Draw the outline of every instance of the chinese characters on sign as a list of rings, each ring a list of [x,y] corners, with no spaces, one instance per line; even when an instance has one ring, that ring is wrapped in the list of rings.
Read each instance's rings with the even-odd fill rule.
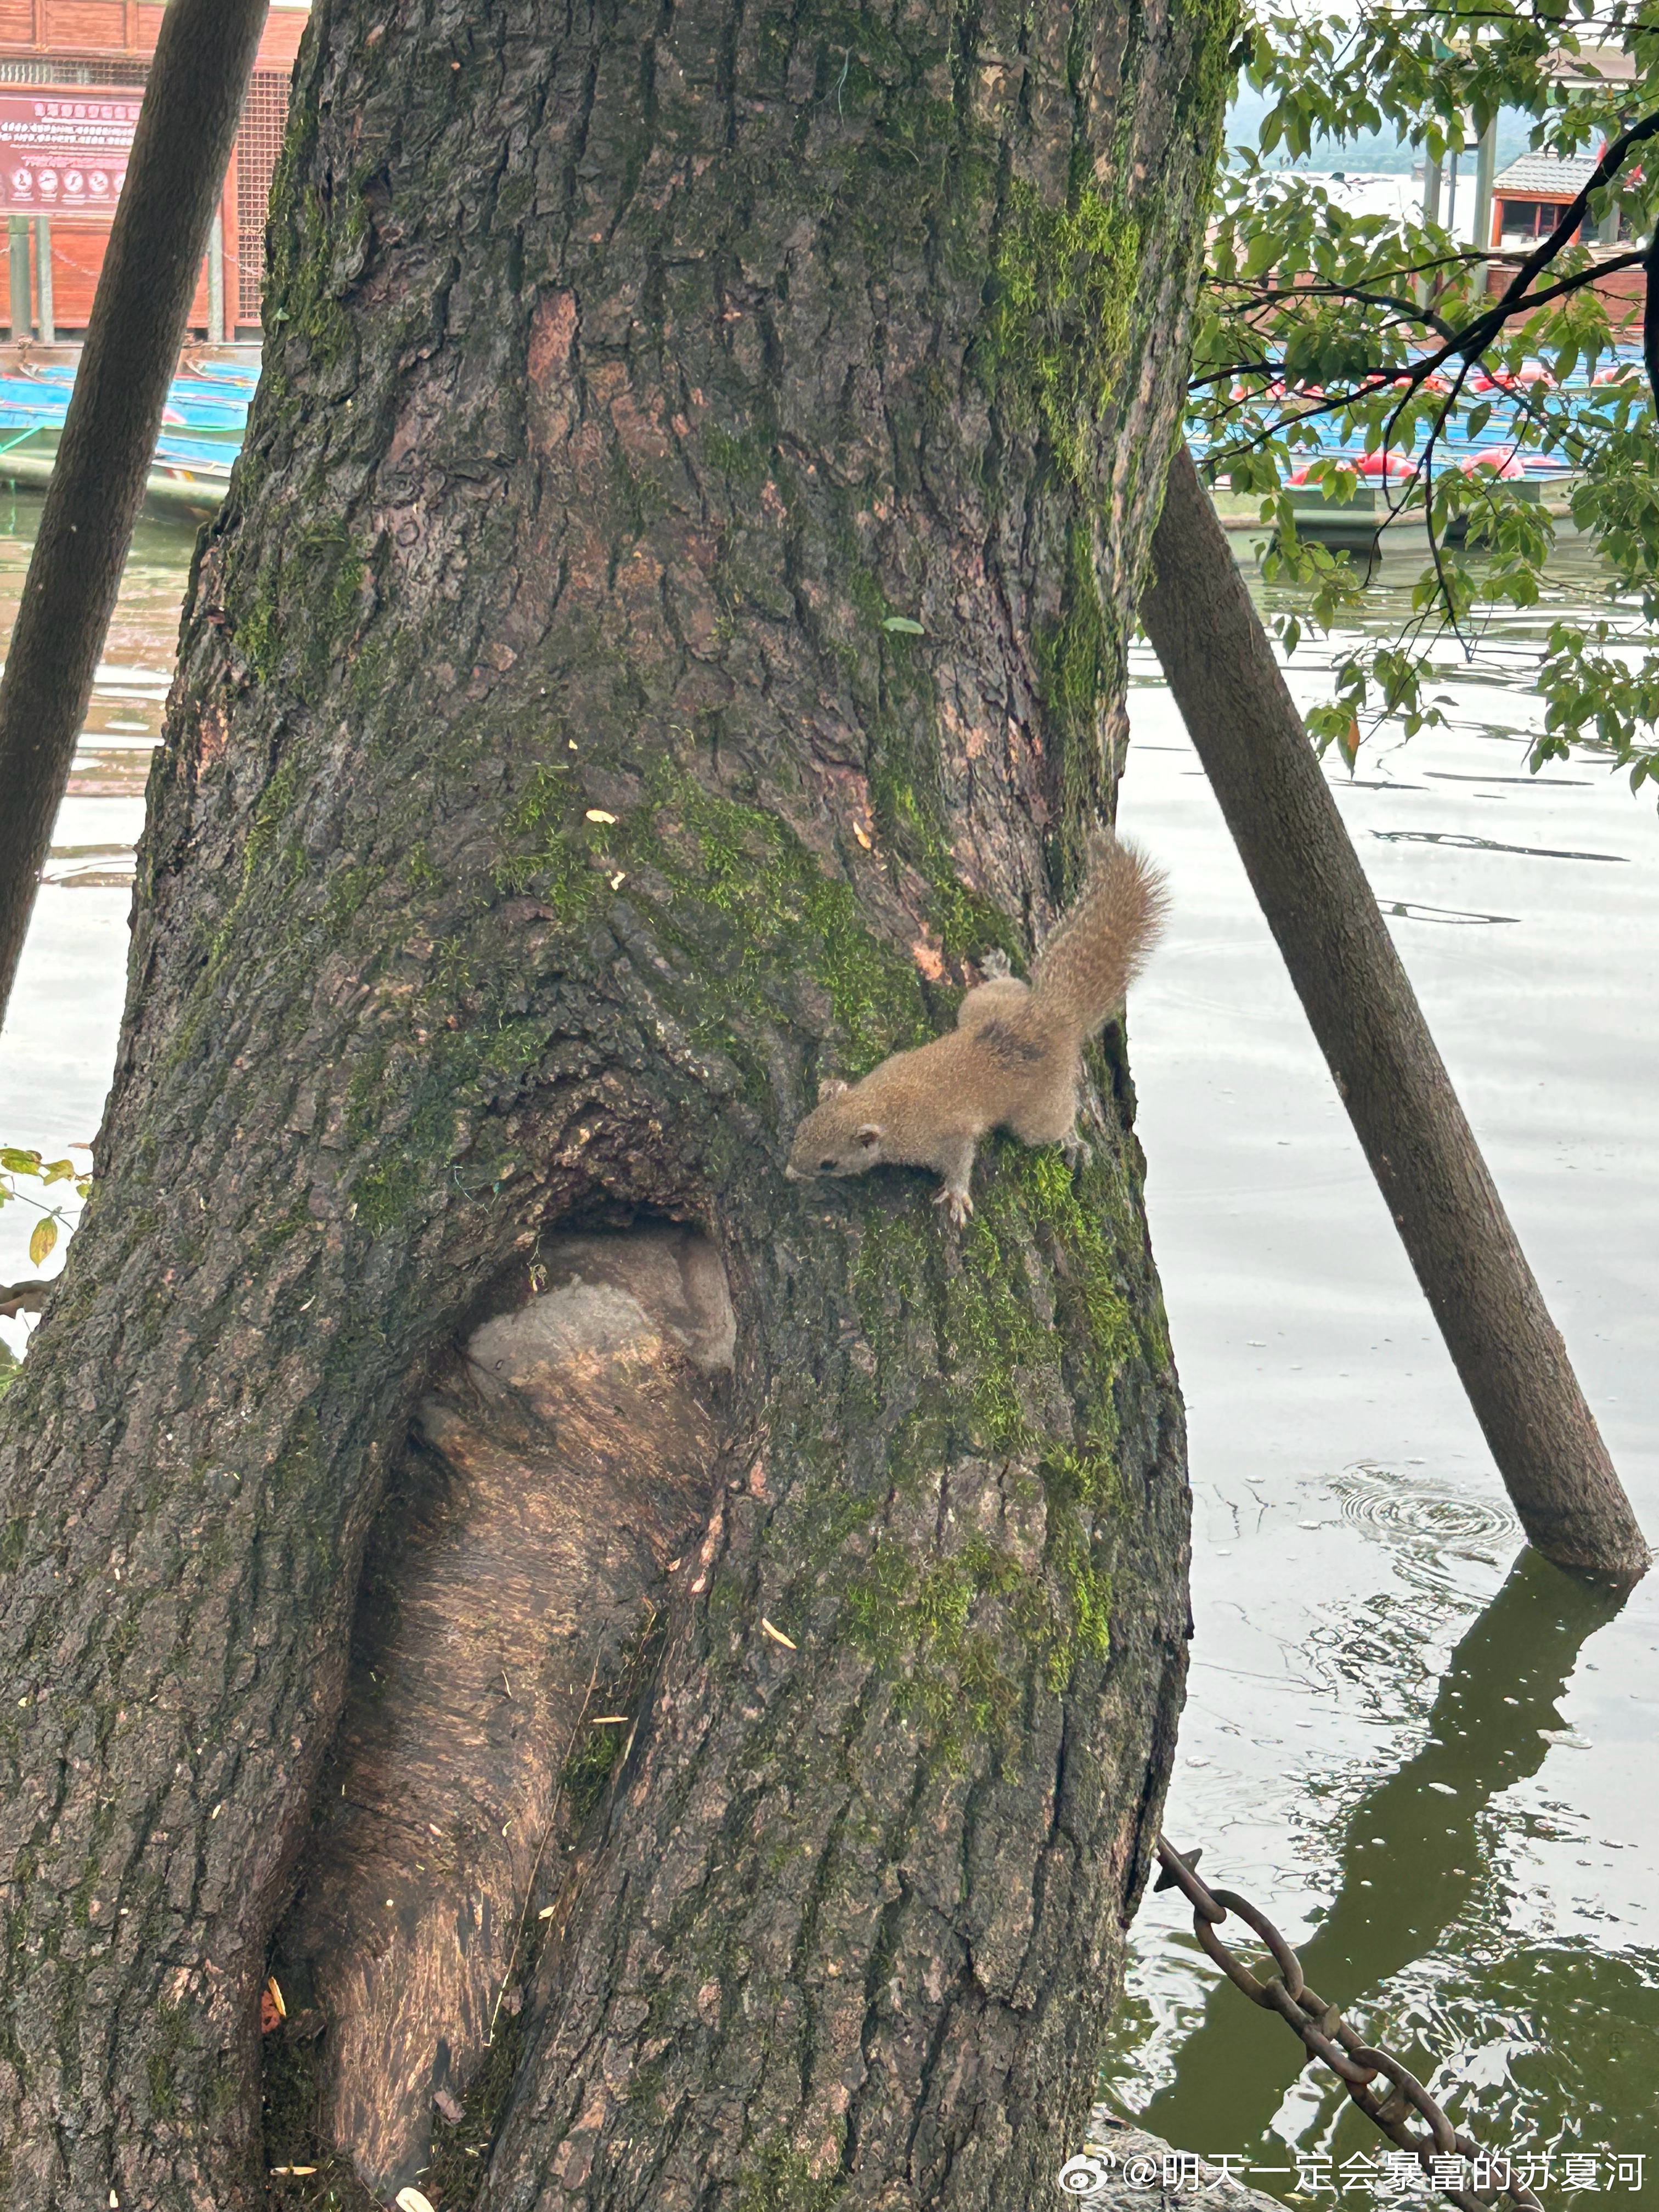
[[[125,173],[139,112],[138,97],[89,97],[85,90],[31,88],[0,91],[0,210],[9,215],[57,213],[111,221]]]
[[[1447,2191],[1503,2190],[1513,2186],[1544,2191],[1640,2191],[1645,2154],[1519,2152],[1466,2158],[1458,2154],[1434,2157],[1426,2173],[1414,2152],[1392,2148],[1372,2157],[1358,2152],[1340,2161],[1319,2155],[1296,2156],[1286,2166],[1262,2166],[1237,2154],[1141,2155],[1120,2161],[1111,2151],[1103,2149],[1081,2153],[1065,2162],[1056,2179],[1061,2193],[1081,2199],[1098,2194],[1113,2184],[1200,2194],[1218,2190],[1227,2182],[1279,2181],[1304,2193],[1341,2192],[1353,2188],[1387,2199]]]

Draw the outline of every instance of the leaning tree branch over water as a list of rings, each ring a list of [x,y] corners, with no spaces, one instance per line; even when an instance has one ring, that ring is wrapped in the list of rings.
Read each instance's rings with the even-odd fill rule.
[[[67,416],[0,682],[0,1022],[4,1014],[125,562],[202,259],[267,10],[267,0],[173,0],[163,18]]]
[[[1442,1060],[1206,492],[1184,446],[1175,456],[1153,543],[1153,575],[1140,604],[1146,626],[1314,1032],[1530,1542],[1555,1564],[1628,1582],[1646,1572],[1650,1553]]]

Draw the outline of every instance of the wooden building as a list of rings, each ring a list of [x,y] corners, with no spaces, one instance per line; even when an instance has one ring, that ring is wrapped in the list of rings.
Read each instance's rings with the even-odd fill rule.
[[[1599,151],[1571,157],[1526,153],[1495,178],[1488,245],[1505,257],[1487,269],[1488,291],[1498,294],[1510,282],[1520,258],[1553,233],[1564,214],[1592,177],[1601,155]],[[1640,269],[1617,269],[1596,278],[1595,288],[1626,336],[1632,305],[1645,297],[1645,281]],[[1597,224],[1586,216],[1575,232],[1575,241],[1587,246],[1596,261],[1629,250],[1630,227],[1612,210]]]
[[[0,325],[13,340],[41,334],[40,309],[49,305],[52,336],[74,340],[85,331],[137,109],[165,11],[155,0],[0,0],[0,246],[7,264],[0,280]],[[272,0],[224,190],[214,239],[191,315],[193,335],[213,342],[258,339],[265,204],[286,120],[293,64],[307,16],[308,0]],[[49,242],[46,298],[42,298],[40,244]],[[31,328],[13,327],[27,315]]]
[[[1486,242],[1493,247],[1528,251],[1554,229],[1565,210],[1593,175],[1599,157],[1592,153],[1567,160],[1547,154],[1529,153],[1520,157],[1495,179],[1492,189],[1492,234]],[[1577,235],[1587,245],[1595,238],[1595,228],[1587,219]]]

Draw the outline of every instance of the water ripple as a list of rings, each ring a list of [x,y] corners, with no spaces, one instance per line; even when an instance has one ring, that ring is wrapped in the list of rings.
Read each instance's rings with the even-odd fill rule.
[[[1522,1534],[1518,1520],[1504,1504],[1428,1479],[1405,1477],[1378,1465],[1362,1462],[1338,1477],[1329,1485],[1346,1521],[1361,1531],[1411,1552],[1443,1553],[1492,1559],[1520,1543]]]

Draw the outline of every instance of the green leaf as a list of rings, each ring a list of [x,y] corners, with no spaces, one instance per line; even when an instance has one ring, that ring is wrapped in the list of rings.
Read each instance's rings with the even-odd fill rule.
[[[886,631],[908,635],[925,635],[924,627],[921,623],[910,617],[902,616],[890,616],[883,619],[882,628]]]

